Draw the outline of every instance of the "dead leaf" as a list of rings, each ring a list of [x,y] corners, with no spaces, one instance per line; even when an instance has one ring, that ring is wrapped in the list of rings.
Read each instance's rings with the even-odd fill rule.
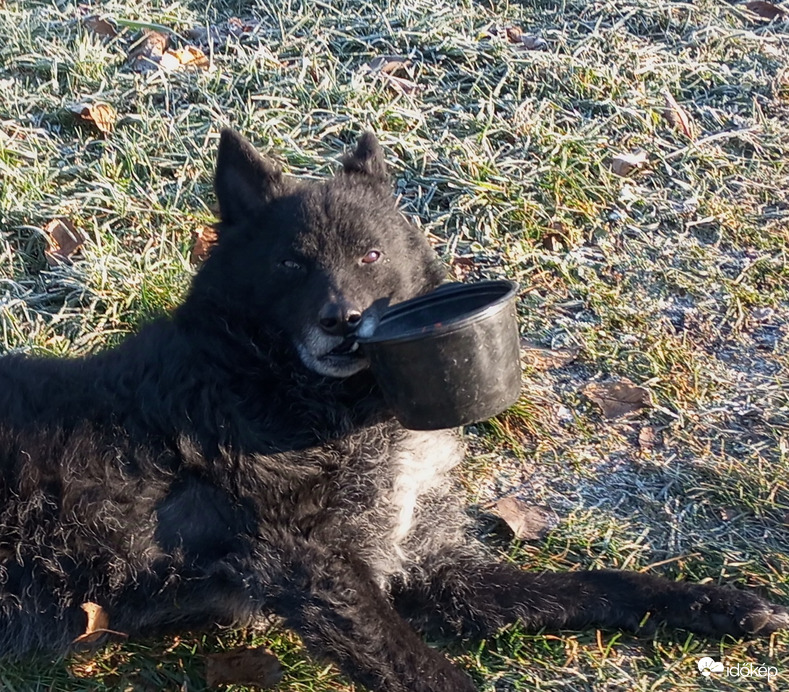
[[[502,519],[509,527],[518,540],[538,540],[544,537],[557,523],[554,514],[548,507],[539,505],[531,505],[516,496],[509,496],[497,501],[491,511]]]
[[[529,366],[539,371],[562,367],[576,360],[580,351],[577,347],[565,347],[557,349],[544,348],[528,340],[522,339],[520,343],[520,351],[521,359],[525,365]]]
[[[648,161],[648,155],[642,151],[637,151],[639,152],[618,154],[613,157],[611,164],[612,171],[617,175],[625,177],[634,171],[642,167]]]
[[[462,281],[466,279],[470,273],[475,269],[475,260],[473,256],[457,256],[452,258],[451,265],[453,274],[458,281]]]
[[[52,220],[44,226],[43,231],[47,234],[51,249],[44,254],[50,266],[55,266],[61,264],[71,264],[71,259],[84,243],[86,238],[74,225],[69,219],[63,217]]]
[[[565,240],[561,235],[554,233],[548,233],[542,237],[542,244],[544,248],[550,252],[561,252],[565,247]]]
[[[188,45],[182,48],[166,51],[162,56],[159,63],[162,68],[169,70],[176,70],[183,67],[188,68],[207,69],[210,65],[209,59],[200,49],[194,46]]]
[[[87,616],[87,620],[85,632],[73,640],[73,644],[87,644],[94,643],[105,635],[113,635],[125,638],[129,635],[124,633],[115,631],[109,629],[109,616],[101,606],[92,602],[87,602],[80,605]]]
[[[69,110],[76,115],[82,120],[90,123],[103,133],[108,134],[113,130],[117,119],[117,113],[113,107],[105,103],[80,103],[69,106]]]
[[[91,15],[82,19],[82,23],[87,29],[100,36],[113,38],[119,34],[114,23],[110,19],[96,15]]]
[[[162,33],[151,30],[144,30],[140,38],[133,44],[129,53],[127,61],[133,70],[139,72],[146,72],[158,69],[159,64],[169,44],[169,37]]]
[[[194,242],[190,257],[192,264],[200,264],[207,258],[211,250],[217,239],[216,231],[213,226],[203,226],[192,233]]]
[[[206,660],[206,682],[209,687],[214,687],[218,685],[244,685],[271,688],[277,685],[282,677],[282,669],[277,658],[262,647],[255,648],[244,648],[229,652],[207,655]]]
[[[568,231],[566,224],[562,221],[558,219],[554,219],[548,225],[552,232],[544,234],[542,238],[542,244],[545,249],[551,252],[557,252],[569,248]]]
[[[662,436],[658,430],[653,426],[644,426],[639,430],[638,442],[639,448],[643,451],[648,451],[662,446]]]
[[[510,43],[515,44],[514,47],[520,50],[542,50],[548,47],[547,41],[537,36],[529,34],[525,34],[518,26],[509,26],[504,29],[506,37]]]
[[[508,40],[512,43],[520,43],[524,34],[520,28],[516,26],[509,26],[505,28],[505,34]]]
[[[522,50],[546,50],[548,47],[548,43],[540,37],[532,35],[525,35],[521,37],[521,42],[518,48]]]
[[[729,522],[736,518],[740,517],[743,513],[732,507],[720,507],[719,511],[722,521]]]
[[[374,57],[366,66],[367,72],[372,73],[376,73],[393,74],[408,67],[411,63],[409,59],[401,56],[387,55]]]
[[[246,35],[251,34],[259,28],[260,22],[252,19],[242,20],[236,17],[231,17],[223,24],[207,26],[198,26],[184,31],[183,35],[197,45],[207,50],[211,46],[215,51],[226,46],[230,38],[241,38]]]
[[[650,390],[636,385],[626,378],[622,379],[599,383],[590,383],[582,390],[585,396],[601,407],[604,417],[610,421],[652,405]]]
[[[692,139],[693,135],[689,118],[685,111],[680,107],[668,89],[663,89],[661,92],[664,98],[665,107],[661,114],[673,128],[682,130],[687,137]]]
[[[788,14],[786,10],[770,2],[759,0],[745,2],[745,7],[750,11],[759,16],[766,19],[771,20],[778,18],[782,18]]]
[[[409,80],[385,73],[381,73],[386,79],[389,85],[401,92],[407,95],[412,93],[421,89],[421,85]]]

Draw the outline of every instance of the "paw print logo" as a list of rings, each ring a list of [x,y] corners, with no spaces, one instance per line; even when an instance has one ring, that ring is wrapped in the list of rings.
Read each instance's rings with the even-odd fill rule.
[[[718,662],[710,657],[702,657],[697,663],[698,668],[703,676],[708,677],[713,673],[723,672],[724,670],[723,662]]]

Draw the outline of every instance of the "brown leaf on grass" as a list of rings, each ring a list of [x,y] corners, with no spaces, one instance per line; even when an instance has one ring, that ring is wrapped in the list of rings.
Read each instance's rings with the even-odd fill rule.
[[[389,74],[385,73],[381,73],[386,79],[388,84],[396,90],[408,95],[423,88],[422,86],[412,81]]]
[[[216,231],[213,226],[203,226],[193,232],[193,245],[190,257],[192,264],[201,264],[208,256],[217,239]]]
[[[503,520],[512,531],[516,539],[524,540],[538,540],[544,537],[556,524],[555,516],[548,507],[539,505],[531,505],[516,496],[508,496],[497,501],[491,511]]]
[[[664,98],[665,107],[662,114],[665,119],[673,128],[681,130],[688,138],[693,138],[693,133],[691,127],[689,118],[685,111],[681,108],[668,89],[663,89],[661,92]]]
[[[557,349],[544,348],[526,339],[521,339],[520,346],[520,351],[521,359],[525,365],[529,366],[539,371],[562,367],[576,360],[580,351],[577,347],[565,347]]]
[[[561,252],[565,247],[565,239],[560,234],[554,233],[547,233],[542,238],[542,244],[545,249],[550,252]]]
[[[127,59],[128,63],[134,71],[141,72],[147,72],[158,69],[159,64],[163,56],[169,45],[169,37],[162,33],[151,30],[144,30],[141,36],[132,46]]]
[[[84,633],[73,640],[73,644],[90,644],[96,642],[105,635],[114,635],[123,638],[127,638],[127,634],[109,629],[109,616],[101,606],[92,602],[87,602],[80,605],[87,616],[87,621]]]
[[[117,113],[113,107],[104,103],[80,103],[69,106],[69,110],[77,116],[80,120],[91,124],[104,134],[110,133],[114,128],[117,118]]]
[[[661,433],[653,426],[647,426],[642,427],[639,432],[638,441],[639,448],[643,451],[647,451],[661,447],[663,443]]]
[[[239,38],[252,33],[259,27],[259,22],[251,19],[243,20],[232,17],[222,24],[207,26],[199,26],[186,30],[183,35],[202,48],[207,48],[212,45],[215,51],[226,46],[230,38]]]
[[[87,29],[96,34],[103,37],[115,37],[118,33],[116,26],[110,19],[96,15],[91,15],[82,19],[82,23]]]
[[[778,18],[782,18],[788,14],[786,10],[770,2],[762,0],[753,0],[745,3],[745,7],[750,11],[759,16],[768,20],[772,20]]]
[[[85,236],[74,225],[69,219],[64,217],[53,219],[44,226],[43,230],[47,235],[51,249],[44,253],[50,266],[55,266],[61,264],[71,264],[71,259],[85,242]]]
[[[560,220],[554,219],[548,225],[552,232],[544,234],[541,241],[544,248],[550,252],[558,252],[569,248],[568,231],[566,224]]]
[[[506,36],[509,42],[516,45],[514,47],[520,50],[542,50],[548,47],[547,41],[537,36],[529,34],[525,34],[518,26],[507,26],[504,30]]]
[[[611,169],[617,175],[624,177],[628,176],[632,172],[642,167],[648,161],[648,155],[642,151],[637,152],[618,154],[614,156],[611,162]]]
[[[475,260],[473,256],[457,256],[452,259],[451,264],[452,272],[456,280],[461,281],[465,280],[475,267]]]
[[[407,58],[401,56],[387,55],[374,57],[366,66],[367,72],[372,73],[394,74],[399,71],[404,69],[411,65],[411,61]]]
[[[520,28],[516,26],[509,26],[505,28],[505,34],[508,40],[512,43],[520,43],[522,38],[524,34]]]
[[[548,48],[548,43],[540,37],[532,35],[524,35],[521,39],[521,44],[517,47],[523,50],[544,50]]]
[[[244,685],[271,688],[277,685],[282,677],[282,669],[277,658],[262,647],[255,648],[244,648],[224,653],[211,654],[206,657],[206,681],[209,687],[214,687],[218,685]]]
[[[194,46],[188,45],[181,48],[167,51],[163,54],[160,60],[160,66],[165,69],[170,70],[175,70],[183,68],[188,68],[207,69],[210,65],[209,59],[200,49]]]
[[[583,394],[599,406],[602,410],[604,417],[610,421],[652,405],[650,390],[636,385],[626,378],[622,379],[599,383],[590,383],[582,390]]]

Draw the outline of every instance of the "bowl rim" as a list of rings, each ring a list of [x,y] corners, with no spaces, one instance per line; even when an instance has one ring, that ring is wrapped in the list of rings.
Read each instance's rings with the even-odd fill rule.
[[[390,344],[422,340],[457,331],[473,323],[478,322],[496,314],[512,301],[520,287],[518,283],[508,279],[491,279],[471,283],[455,282],[448,282],[427,293],[391,306],[384,314],[372,335],[358,338],[359,344],[364,345]],[[472,311],[461,315],[427,331],[423,328],[409,330],[395,336],[381,337],[375,336],[382,324],[389,319],[395,319],[404,311],[415,309],[442,297],[441,294],[453,294],[474,293],[499,287],[502,291],[501,295],[490,302]]]

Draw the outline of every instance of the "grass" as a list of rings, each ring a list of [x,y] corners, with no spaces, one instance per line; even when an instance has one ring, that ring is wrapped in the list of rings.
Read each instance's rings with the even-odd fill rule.
[[[527,365],[523,399],[506,416],[468,430],[472,453],[462,479],[474,507],[511,492],[555,510],[559,522],[541,543],[496,544],[506,558],[534,568],[624,567],[754,588],[789,603],[789,340],[789,20],[766,22],[739,5],[713,0],[684,3],[655,0],[562,1],[369,0],[204,3],[112,0],[88,8],[118,20],[164,24],[182,37],[192,27],[220,26],[231,16],[255,22],[251,33],[207,46],[211,69],[136,74],[125,63],[134,28],[105,39],[85,28],[76,3],[4,0],[0,5],[0,332],[0,350],[59,355],[88,352],[116,342],[146,318],[176,304],[188,281],[193,232],[212,220],[211,170],[220,127],[232,125],[278,155],[292,174],[322,176],[364,127],[376,131],[389,158],[402,207],[432,238],[449,264],[473,277],[511,276],[522,284],[519,309],[524,337],[543,346],[578,350],[575,360]],[[478,646],[454,645],[449,652],[474,675],[482,690],[782,690],[789,675],[788,635],[757,642],[713,641],[668,631],[646,640],[611,632],[528,634],[512,629]],[[334,670],[308,660],[294,636],[277,630],[184,634],[178,639],[120,644],[55,662],[32,660],[0,668],[0,690],[204,690],[203,654],[249,644],[268,645],[285,665],[284,691],[352,690]],[[651,389],[655,407],[609,422],[581,392],[587,382],[623,377]],[[44,225],[59,215],[69,217],[88,239],[74,265],[47,266]],[[701,657],[777,666],[778,679],[700,677],[695,663]],[[74,118],[67,107],[80,102],[108,102],[118,113],[117,126],[106,136]],[[374,57],[392,54],[411,58],[399,82],[365,68]],[[546,40],[547,50],[519,51],[502,30],[513,24]],[[692,138],[671,125],[663,115],[666,88],[690,117]],[[646,166],[623,178],[610,169],[614,155],[641,150],[648,154]],[[658,432],[657,446],[638,445],[639,434],[647,425]]]

